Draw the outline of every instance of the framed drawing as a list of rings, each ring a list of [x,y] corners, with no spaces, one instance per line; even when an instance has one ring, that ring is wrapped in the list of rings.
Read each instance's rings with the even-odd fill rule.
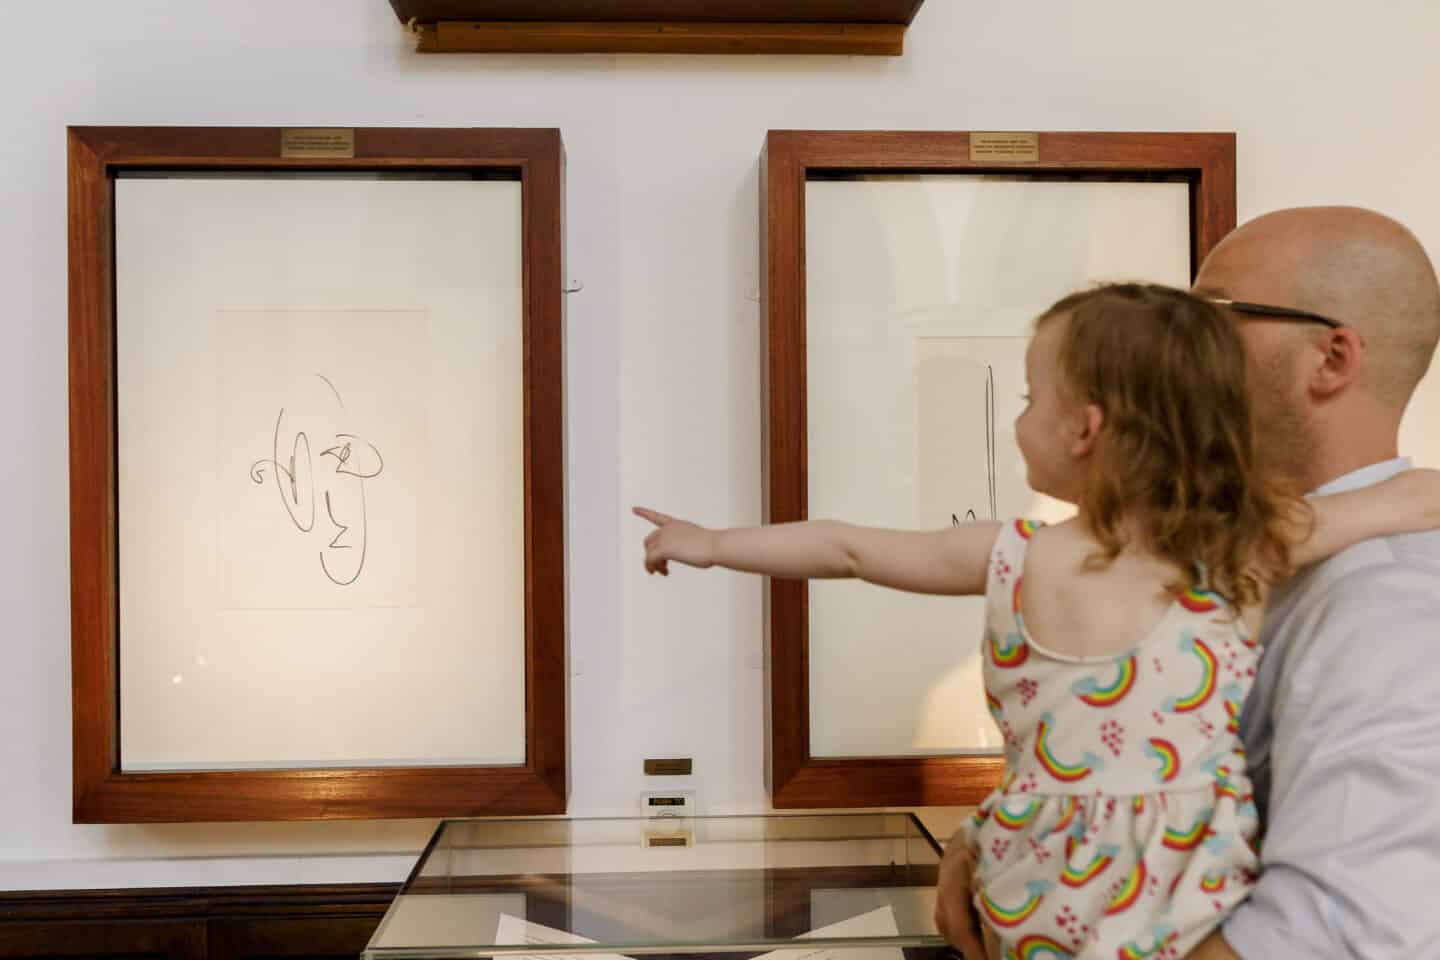
[[[69,133],[71,529],[74,818],[77,822],[272,820],[564,812],[566,803],[561,141],[557,130],[180,128],[73,127]]]
[[[769,133],[761,175],[765,292],[766,512],[772,524],[820,516],[895,528],[934,528],[968,519],[1061,518],[1069,509],[1030,492],[1011,426],[1022,405],[1024,347],[1035,316],[1062,295],[1099,280],[1138,279],[1187,286],[1199,262],[1236,221],[1233,134],[1059,133],[1019,134],[780,131]],[[979,666],[984,599],[915,597],[844,581],[774,581],[767,586],[768,780],[775,807],[960,805],[983,799],[1003,768],[1002,741],[986,708]]]

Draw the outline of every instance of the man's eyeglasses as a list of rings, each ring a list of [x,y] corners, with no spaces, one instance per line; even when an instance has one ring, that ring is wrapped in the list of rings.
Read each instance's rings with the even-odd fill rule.
[[[1206,298],[1210,303],[1227,308],[1237,313],[1260,316],[1292,322],[1316,322],[1332,329],[1338,329],[1344,326],[1342,322],[1316,313],[1284,307],[1218,298]]]

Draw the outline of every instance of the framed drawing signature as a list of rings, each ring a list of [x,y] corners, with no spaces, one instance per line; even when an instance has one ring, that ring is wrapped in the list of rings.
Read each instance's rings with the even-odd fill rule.
[[[566,803],[561,147],[558,130],[370,129],[301,132],[264,128],[73,127],[69,135],[71,481],[74,816],[77,822],[260,820],[560,813]]]

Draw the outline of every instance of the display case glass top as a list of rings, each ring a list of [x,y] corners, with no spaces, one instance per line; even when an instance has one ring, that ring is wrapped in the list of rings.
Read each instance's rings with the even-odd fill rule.
[[[406,957],[562,956],[701,955],[799,957],[795,951],[834,952],[844,960],[913,960],[944,948],[933,924],[934,890],[941,848],[913,814],[871,814],[608,819],[451,820],[442,822],[363,954],[371,960]]]

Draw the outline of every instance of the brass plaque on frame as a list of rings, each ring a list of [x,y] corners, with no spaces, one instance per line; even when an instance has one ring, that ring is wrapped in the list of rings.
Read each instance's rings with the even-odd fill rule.
[[[281,132],[281,157],[288,159],[353,159],[355,155],[355,137],[353,128],[284,128]]]
[[[970,161],[1038,162],[1039,158],[1038,132],[971,132],[970,137]]]

